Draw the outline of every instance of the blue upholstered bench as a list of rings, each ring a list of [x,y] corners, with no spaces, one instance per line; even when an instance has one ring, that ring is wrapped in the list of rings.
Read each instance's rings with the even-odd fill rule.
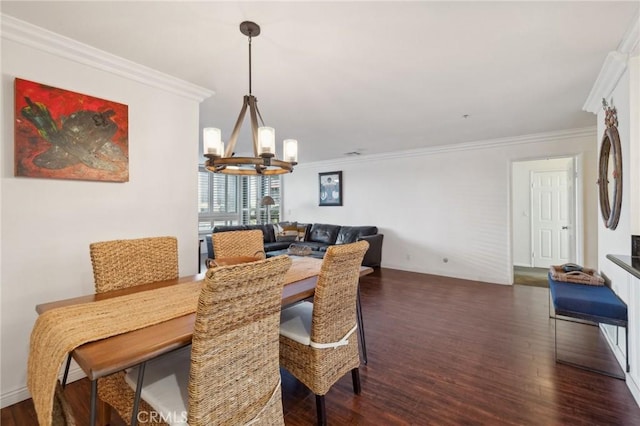
[[[561,282],[553,280],[549,274],[548,280],[551,297],[556,315],[555,319],[564,320],[558,316],[574,318],[600,324],[601,323],[613,325],[625,328],[626,366],[626,371],[629,372],[628,353],[628,321],[627,306],[615,293],[611,288],[605,285],[599,286]],[[554,339],[555,343],[556,361],[622,379],[626,378],[609,372],[595,369],[558,359],[557,354],[557,328]]]

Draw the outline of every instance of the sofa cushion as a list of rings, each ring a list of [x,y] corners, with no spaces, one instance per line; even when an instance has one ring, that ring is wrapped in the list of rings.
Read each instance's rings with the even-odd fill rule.
[[[275,235],[274,228],[273,224],[263,224],[265,225],[260,225],[263,230],[264,236],[264,241],[265,243],[274,242],[276,241]]]
[[[336,244],[345,244],[357,242],[360,237],[366,236],[373,235],[377,234],[377,227],[373,226],[341,226],[338,234],[336,240]]]
[[[297,227],[298,235],[297,241],[303,241],[307,240],[307,236],[311,228],[311,224],[298,223]]]
[[[264,246],[265,252],[267,252],[283,250],[287,249],[291,244],[291,242],[281,241],[279,242],[275,242],[265,243]]]
[[[555,281],[549,273],[548,279],[554,307],[558,315],[588,319],[588,320],[609,323],[607,320],[624,322],[628,321],[627,306],[616,294],[612,289],[606,286],[597,286],[567,282]]]
[[[336,243],[336,239],[341,226],[337,225],[325,224],[314,223],[311,228],[307,241],[320,243],[332,245]]]

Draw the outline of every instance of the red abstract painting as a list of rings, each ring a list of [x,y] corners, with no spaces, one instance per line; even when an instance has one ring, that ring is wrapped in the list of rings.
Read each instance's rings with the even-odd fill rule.
[[[16,78],[15,83],[15,175],[30,177],[127,182],[129,178],[128,163],[128,106],[126,105],[38,83]]]

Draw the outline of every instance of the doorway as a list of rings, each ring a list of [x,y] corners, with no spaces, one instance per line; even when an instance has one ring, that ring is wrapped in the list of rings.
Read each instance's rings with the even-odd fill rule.
[[[545,277],[549,266],[571,262],[577,262],[582,259],[582,254],[578,248],[581,241],[581,214],[576,207],[581,205],[579,185],[580,179],[579,157],[563,157],[558,158],[517,161],[512,163],[512,235],[514,282],[517,282],[516,269],[518,273],[537,274]]]

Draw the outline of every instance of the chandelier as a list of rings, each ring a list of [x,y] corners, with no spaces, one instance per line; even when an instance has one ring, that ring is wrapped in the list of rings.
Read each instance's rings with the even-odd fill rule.
[[[283,160],[278,160],[276,156],[275,141],[275,128],[265,126],[257,105],[257,99],[252,95],[251,74],[251,45],[252,37],[257,37],[260,33],[260,28],[255,22],[245,21],[240,24],[240,32],[248,37],[249,57],[249,94],[244,96],[243,105],[230,137],[226,151],[222,140],[220,128],[203,128],[203,151],[206,158],[205,166],[210,172],[235,175],[276,175],[293,172],[293,166],[297,164],[297,140],[287,138],[283,142]],[[234,151],[240,129],[248,108],[249,112],[253,143],[253,157],[234,157]],[[258,118],[263,126],[258,127]]]

